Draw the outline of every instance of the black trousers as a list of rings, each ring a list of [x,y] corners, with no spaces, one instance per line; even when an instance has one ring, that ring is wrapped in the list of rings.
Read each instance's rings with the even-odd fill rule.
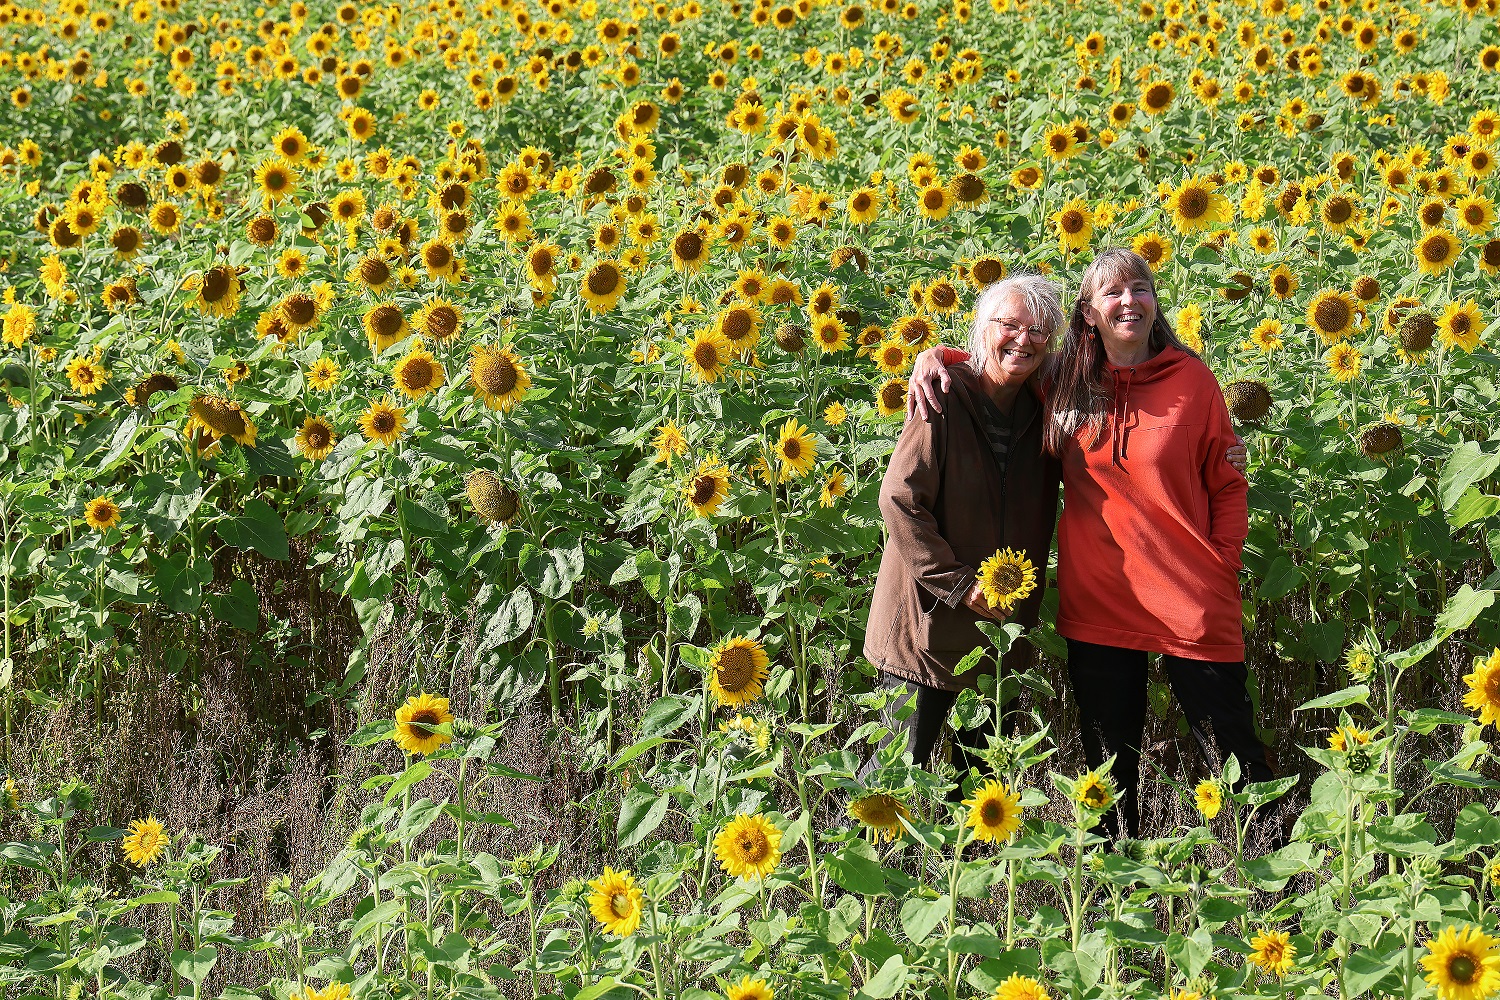
[[[878,682],[881,687],[892,691],[906,686],[906,693],[890,699],[882,711],[882,720],[890,732],[878,742],[877,751],[885,748],[904,733],[907,738],[907,747],[916,765],[925,768],[929,766],[958,693],[926,686],[882,671]],[[981,751],[987,748],[989,736],[994,733],[994,719],[992,715],[979,728],[953,732],[951,762],[962,777],[970,768],[982,766]],[[858,775],[864,780],[876,767],[877,756],[873,753]],[[899,716],[909,704],[913,710],[903,720]],[[955,802],[963,796],[956,789],[950,796]],[[1007,723],[1003,728],[1008,732],[1013,727]]]
[[[1147,653],[1068,639],[1068,669],[1079,711],[1086,759],[1090,768],[1098,768],[1111,754],[1116,758],[1111,772],[1119,791],[1118,808],[1106,814],[1097,832],[1117,839],[1122,818],[1126,837],[1138,837],[1140,823],[1138,793],[1141,751],[1147,708]],[[1252,703],[1246,691],[1247,670],[1243,662],[1217,663],[1163,655],[1162,661],[1171,689],[1184,712],[1200,756],[1215,775],[1228,755],[1233,754],[1242,766],[1240,784],[1273,780],[1264,745],[1257,736],[1252,717]]]

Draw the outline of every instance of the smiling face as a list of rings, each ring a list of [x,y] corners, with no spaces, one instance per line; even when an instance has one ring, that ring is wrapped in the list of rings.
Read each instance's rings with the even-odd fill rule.
[[[1088,323],[1097,329],[1109,353],[1128,355],[1144,348],[1149,342],[1151,330],[1157,315],[1157,304],[1152,283],[1147,277],[1126,273],[1106,278],[1083,305],[1084,316]]]
[[[991,352],[985,374],[1001,385],[1019,385],[1032,375],[1040,365],[1048,346],[1046,339],[1033,339],[1029,332],[1038,329],[1041,323],[1027,307],[1024,298],[1018,295],[1010,295],[1000,301],[987,321],[986,333],[990,340]]]

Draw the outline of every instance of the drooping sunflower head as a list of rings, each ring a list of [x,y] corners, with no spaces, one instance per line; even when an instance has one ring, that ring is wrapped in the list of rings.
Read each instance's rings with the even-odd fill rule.
[[[877,842],[881,840],[891,841],[903,834],[902,818],[910,819],[911,814],[906,805],[894,796],[886,793],[876,793],[852,800],[847,807],[849,815],[860,822],[872,835]]]
[[[1003,782],[992,780],[976,791],[974,797],[963,802],[969,809],[966,824],[973,829],[975,838],[989,842],[1009,841],[1020,828],[1023,812],[1019,796],[1009,789]]]
[[[628,871],[615,872],[606,866],[600,877],[588,883],[591,893],[588,900],[591,913],[607,933],[622,937],[630,937],[638,928],[642,918],[644,893]]]
[[[429,755],[452,741],[452,735],[438,731],[438,727],[454,722],[447,698],[434,696],[423,692],[410,698],[396,711],[394,739],[398,746],[407,753]]]
[[[778,865],[781,855],[780,844],[782,833],[770,820],[761,815],[742,815],[731,820],[715,838],[715,853],[726,873],[735,878],[764,879]]]
[[[202,429],[212,441],[226,436],[245,446],[254,446],[258,430],[238,402],[222,396],[211,394],[200,394],[195,396],[190,405],[189,434],[195,429]]]
[[[501,482],[495,474],[487,470],[477,470],[470,473],[466,480],[465,492],[476,513],[483,519],[490,522],[508,524],[514,519],[519,510],[519,496]]]
[[[977,582],[991,606],[1008,613],[1036,589],[1036,570],[1024,553],[1007,548],[997,552],[984,561],[979,568]]]

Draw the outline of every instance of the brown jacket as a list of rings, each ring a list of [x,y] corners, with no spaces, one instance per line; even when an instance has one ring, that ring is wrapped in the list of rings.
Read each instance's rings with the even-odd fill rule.
[[[990,645],[977,626],[979,617],[963,603],[981,562],[1006,546],[1024,552],[1036,568],[1038,586],[1008,619],[1029,628],[1035,625],[1046,584],[1046,570],[1056,520],[1060,470],[1057,461],[1042,451],[1042,407],[1028,385],[1017,395],[1012,416],[1012,437],[1003,481],[983,428],[979,380],[965,364],[948,367],[954,383],[930,421],[909,420],[896,445],[880,492],[880,507],[889,535],[882,557],[867,628],[864,655],[881,670],[935,688],[952,691],[975,687],[984,670],[973,670],[955,678],[951,669],[974,647]],[[1018,641],[1004,660],[1007,673],[1030,666],[1033,650],[1029,643]]]

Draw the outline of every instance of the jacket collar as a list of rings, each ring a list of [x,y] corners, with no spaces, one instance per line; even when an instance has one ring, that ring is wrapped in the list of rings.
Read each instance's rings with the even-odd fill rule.
[[[947,367],[948,372],[953,378],[956,396],[961,400],[976,422],[981,421],[980,397],[985,391],[978,378],[966,362]],[[1017,394],[1012,415],[1013,436],[1017,439],[1028,430],[1040,411],[1040,405],[1037,396],[1037,378],[1034,373]]]

